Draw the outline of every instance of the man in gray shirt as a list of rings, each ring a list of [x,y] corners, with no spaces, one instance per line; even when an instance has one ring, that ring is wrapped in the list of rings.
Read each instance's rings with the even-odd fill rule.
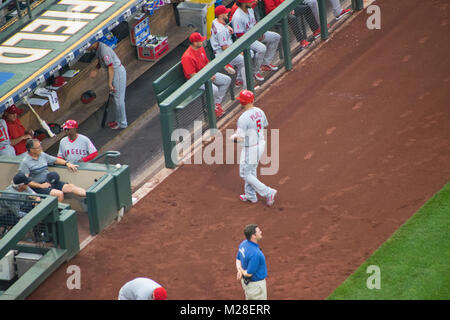
[[[32,189],[27,185],[31,180],[22,173],[19,173],[14,176],[12,184],[7,187],[4,191],[11,193],[4,193],[1,195],[0,206],[0,215],[4,215],[9,213],[14,215],[18,218],[24,217],[33,208],[35,203],[40,201],[40,199]]]
[[[115,116],[116,120],[108,123],[109,127],[114,130],[127,128],[127,120],[125,106],[126,76],[126,70],[113,49],[101,41],[97,41],[88,49],[96,51],[99,62],[97,65],[97,69],[92,71],[90,75],[92,78],[96,77],[98,70],[102,67],[108,71],[108,86],[111,94],[113,95],[115,104]]]
[[[145,278],[137,278],[128,282],[120,289],[119,294],[118,300],[167,300],[167,295],[166,290],[159,284],[151,279]]]
[[[49,179],[48,165],[54,164],[67,166],[69,170],[76,173],[78,166],[66,161],[66,160],[54,157],[42,152],[42,148],[39,140],[31,139],[26,142],[27,154],[22,161],[19,167],[19,172],[27,175],[31,180],[28,185],[37,193],[42,194],[48,194],[57,197],[58,201],[62,202],[66,193],[72,193],[81,197],[86,197],[86,191],[82,188],[63,182],[58,179]],[[50,173],[54,175],[56,173]]]

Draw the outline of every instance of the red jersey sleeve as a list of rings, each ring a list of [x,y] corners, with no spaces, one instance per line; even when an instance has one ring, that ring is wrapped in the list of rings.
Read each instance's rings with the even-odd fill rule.
[[[83,158],[82,157],[82,162],[87,162],[95,158],[98,154],[98,152],[93,152],[95,153],[90,154],[87,156]]]
[[[265,10],[266,14],[268,14],[272,11],[285,0],[264,0]]]
[[[193,73],[196,73],[196,69],[195,67],[193,58],[186,54],[182,56],[181,62],[185,78],[187,79],[191,79],[190,78]]]

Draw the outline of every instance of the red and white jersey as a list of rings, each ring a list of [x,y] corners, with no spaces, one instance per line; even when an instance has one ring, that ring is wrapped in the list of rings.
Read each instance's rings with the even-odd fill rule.
[[[60,142],[59,148],[57,156],[66,160],[70,162],[81,162],[83,158],[84,158],[93,153],[97,152],[97,150],[89,138],[81,134],[78,134],[77,138],[72,141],[68,137],[64,137]]]
[[[244,112],[239,118],[237,122],[237,130],[236,135],[244,139],[243,147],[251,147],[257,145],[262,141],[265,141],[263,129],[268,126],[268,121],[264,112],[264,111],[257,107],[252,107],[252,108]]]
[[[243,34],[250,30],[256,23],[257,22],[255,16],[253,9],[249,8],[247,13],[246,13],[240,8],[238,8],[235,12],[233,16],[231,21],[233,29],[236,34],[236,35]]]
[[[7,124],[5,120],[4,119],[0,119],[0,157],[1,155],[8,156],[14,156],[16,155],[15,150],[11,145],[10,137],[9,136]]]
[[[8,132],[8,128],[5,120],[4,119],[0,119],[0,148],[11,144],[10,138]]]
[[[216,19],[212,22],[210,42],[211,46],[215,54],[220,54],[222,51],[223,53],[222,46],[231,46],[233,42],[232,37],[226,25],[223,24]]]

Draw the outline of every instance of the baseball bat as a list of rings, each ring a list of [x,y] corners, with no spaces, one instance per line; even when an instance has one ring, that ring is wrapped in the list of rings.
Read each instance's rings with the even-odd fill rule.
[[[25,95],[24,100],[27,104],[38,120],[43,129],[46,130],[46,131],[50,138],[53,138],[55,135],[51,130],[45,121],[40,118],[40,117],[34,109],[30,104],[26,96]]]

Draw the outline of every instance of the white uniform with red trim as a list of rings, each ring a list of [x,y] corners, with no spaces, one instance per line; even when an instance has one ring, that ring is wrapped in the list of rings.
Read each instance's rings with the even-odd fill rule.
[[[268,121],[264,112],[264,111],[257,107],[253,107],[244,112],[239,118],[237,124],[237,130],[236,135],[244,139],[242,145],[243,146],[240,158],[240,176],[245,182],[245,196],[250,201],[258,199],[256,193],[263,197],[267,197],[273,189],[267,186],[257,179],[257,169],[259,161],[265,149],[264,127],[265,129],[268,125]]]
[[[112,48],[105,44],[99,41],[99,46],[97,50],[97,55],[99,59],[100,65],[106,69],[110,66],[113,66],[114,70],[114,77],[112,83],[116,91],[113,94],[115,105],[115,120],[122,129],[128,127],[125,106],[126,77],[126,70],[122,65],[120,60]]]
[[[223,24],[216,19],[212,22],[210,43],[215,55],[218,55],[223,52],[222,46],[231,46],[233,43],[232,37],[226,25]],[[229,62],[237,71],[236,79],[243,82],[243,88],[246,89],[245,74],[245,68],[244,59],[243,55],[239,54],[233,60]]]
[[[77,138],[72,141],[68,137],[64,137],[60,142],[59,148],[57,156],[66,160],[72,163],[77,162],[82,162],[82,159],[93,153],[97,152],[97,150],[89,138],[81,134],[78,134]]]
[[[281,36],[278,33],[270,31],[264,33],[262,42],[258,41],[253,42],[250,48],[254,53],[254,74],[260,72],[261,65],[267,65],[271,64],[275,56]],[[234,32],[238,35],[239,34],[248,32],[256,23],[255,15],[253,9],[249,8],[246,14],[241,8],[237,8],[237,9],[233,15],[231,23],[233,27]]]
[[[8,156],[16,156],[14,147],[11,146],[11,143],[6,122],[4,119],[0,119],[0,157],[1,155]]]

